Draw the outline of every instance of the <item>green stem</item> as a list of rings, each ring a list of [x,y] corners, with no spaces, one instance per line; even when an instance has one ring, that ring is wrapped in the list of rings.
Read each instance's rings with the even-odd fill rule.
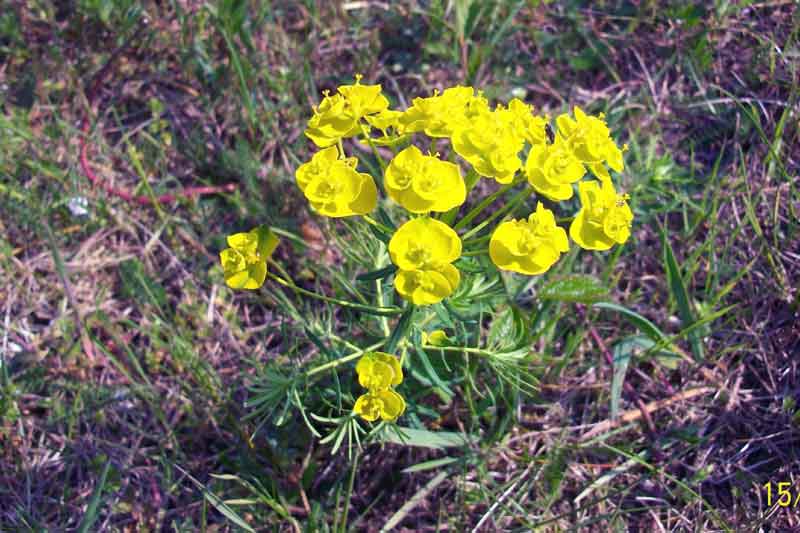
[[[523,200],[530,196],[533,191],[531,187],[526,185],[526,187],[512,198],[510,202],[501,208],[490,216],[480,224],[462,236],[462,241],[467,239],[480,231],[498,217],[502,216],[509,212],[513,211]]]
[[[274,274],[267,272],[267,276],[282,285],[299,293],[316,299],[348,308],[368,312],[382,316],[392,316],[402,314],[403,310],[397,307],[376,307],[365,305],[352,303],[347,301],[322,295],[302,288]]]
[[[482,243],[487,242],[491,239],[491,235],[485,235],[483,236],[474,238],[467,240],[462,240],[462,244],[465,249],[471,248]]]
[[[387,167],[386,163],[380,154],[372,139],[363,123],[360,124],[362,133],[365,139],[368,143],[372,150],[373,154],[376,158],[381,168],[381,171],[385,173],[386,167]]]
[[[323,364],[312,369],[306,372],[306,377],[310,377],[314,375],[325,371],[359,358],[366,352],[375,350],[383,345],[385,341],[381,341],[363,349],[358,349],[353,353]]]
[[[503,186],[494,193],[485,198],[485,199],[462,218],[453,228],[456,231],[463,227],[470,222],[499,197],[503,195],[513,187],[515,183],[511,183]]]
[[[382,283],[381,279],[375,279],[376,294],[378,307],[384,307],[384,303]],[[375,268],[380,270],[384,265],[384,253],[383,251],[385,247],[381,244],[380,250],[376,258],[375,264]],[[388,338],[391,333],[388,322],[388,318],[385,316],[381,316],[380,319],[381,324],[385,337]]]
[[[483,248],[481,249],[472,251],[464,252],[463,251],[462,256],[475,256],[487,254],[489,252],[488,248]]]

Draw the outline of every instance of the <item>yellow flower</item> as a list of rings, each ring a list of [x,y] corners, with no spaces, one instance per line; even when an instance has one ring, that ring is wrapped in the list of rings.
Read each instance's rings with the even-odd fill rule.
[[[230,287],[236,289],[257,289],[263,284],[266,277],[267,267],[266,262],[280,242],[278,238],[267,226],[260,226],[246,233],[237,233],[227,237],[229,248],[220,251],[220,257],[226,283]]]
[[[296,181],[301,191],[305,191],[309,183],[316,177],[327,175],[330,168],[339,158],[338,148],[335,146],[323,149],[315,153],[310,161],[299,166],[295,173]],[[357,164],[357,158],[351,157],[343,160],[351,167],[356,168]]]
[[[382,88],[380,84],[372,85],[361,85],[360,82],[362,75],[356,74],[356,84],[350,85],[338,86],[338,92],[346,99],[348,114],[357,120],[365,116],[381,112],[388,109],[389,103],[388,99],[382,95]]]
[[[386,169],[385,174],[385,185],[388,195],[405,208],[414,213],[425,213],[431,211],[444,212],[461,205],[466,200],[466,187],[457,164],[443,161],[433,156],[427,156],[414,146],[410,146],[395,156]]]
[[[387,131],[390,128],[397,130],[400,124],[400,117],[404,114],[400,111],[386,109],[376,114],[364,117],[371,126],[383,131],[385,137],[387,135]]]
[[[364,420],[372,422],[380,418],[385,421],[392,421],[397,419],[405,410],[405,401],[401,395],[391,389],[386,389],[377,391],[370,391],[358,398],[353,409],[354,413],[362,417]]]
[[[609,177],[608,172],[602,164],[604,162],[617,172],[622,172],[624,165],[622,153],[610,136],[610,131],[606,124],[602,112],[598,117],[588,116],[577,106],[573,108],[575,120],[565,113],[556,118],[559,135],[563,137],[578,159],[587,165],[598,178],[605,179]]]
[[[582,248],[590,250],[608,250],[616,243],[622,244],[629,238],[633,218],[633,214],[626,201],[629,196],[617,194],[610,180],[579,182],[579,195],[582,207],[570,226],[570,237]]]
[[[359,360],[356,366],[356,372],[361,386],[371,391],[382,390],[400,384],[403,379],[402,369],[399,360],[395,356],[382,352],[366,352]]]
[[[439,302],[450,295],[457,287],[460,282],[460,274],[457,268],[448,263],[434,266],[428,269],[406,270],[400,270],[396,273],[394,285],[400,296],[416,305],[431,305]]]
[[[338,93],[332,96],[325,92],[325,96],[309,121],[308,126],[304,133],[309,138],[319,147],[324,148],[336,144],[340,139],[356,135],[361,132],[356,119],[351,113],[344,96]]]
[[[477,173],[483,176],[493,178],[500,183],[505,184],[511,183],[517,170],[522,166],[518,155],[524,144],[524,139],[517,134],[513,125],[497,110],[493,112],[482,112],[471,119],[470,124],[456,131],[452,137],[453,148],[457,153],[471,164]]]
[[[382,112],[388,108],[389,102],[381,93],[381,85],[360,85],[361,75],[356,75],[356,83],[352,85],[345,85],[338,87],[338,93],[332,96],[326,91],[322,102],[309,121],[305,134],[318,146],[322,148],[334,145],[341,139],[357,135],[362,132],[358,121],[363,117]]]
[[[440,96],[437,92],[432,97],[422,98],[415,98],[412,102],[412,106],[407,109],[400,118],[401,127],[403,132],[408,133],[423,131],[430,137],[450,137],[457,128],[465,126],[471,116],[483,108],[489,109],[486,99],[480,93],[476,96],[472,87],[456,86],[445,90]]]
[[[382,352],[366,352],[359,360],[356,366],[356,371],[360,385],[368,389],[367,393],[359,397],[354,406],[354,412],[368,421],[374,421],[380,418],[385,421],[392,421],[401,415],[405,409],[405,400],[392,387],[401,383],[403,379],[402,369],[399,361],[395,356]]]
[[[573,196],[573,189],[571,184],[581,179],[585,173],[584,167],[562,140],[558,138],[554,144],[542,144],[532,146],[526,163],[525,170],[529,182],[535,190],[553,201],[567,200]]]
[[[388,248],[392,261],[400,270],[410,270],[425,269],[438,264],[454,262],[461,255],[462,243],[455,231],[445,223],[425,216],[407,221],[398,229],[390,240]]]
[[[388,247],[391,259],[399,269],[395,276],[394,286],[402,297],[416,305],[429,305],[440,301],[451,294],[460,283],[460,273],[451,263],[461,255],[461,241],[455,231],[443,222],[426,217],[409,220],[399,228],[390,241]]]
[[[513,98],[509,103],[507,109],[499,108],[501,113],[506,121],[510,123],[516,135],[524,139],[533,146],[545,144],[547,142],[546,131],[547,120],[543,117],[534,115],[532,106],[526,104],[517,98]]]
[[[496,229],[491,237],[489,251],[493,263],[501,269],[529,275],[537,275],[545,272],[559,259],[560,254],[569,250],[567,235],[564,229],[557,226],[553,212],[543,207],[540,201],[537,205],[536,211],[529,216],[528,220],[514,220],[502,223]]]
[[[356,158],[338,159],[337,147],[330,147],[314,154],[311,161],[300,166],[296,172],[297,183],[315,211],[325,216],[340,217],[365,214],[373,210],[377,204],[377,188],[370,174],[356,172],[355,167],[357,163]]]

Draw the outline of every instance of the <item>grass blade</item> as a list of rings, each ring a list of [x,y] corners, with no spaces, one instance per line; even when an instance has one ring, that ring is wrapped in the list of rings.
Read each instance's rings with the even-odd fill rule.
[[[107,460],[98,482],[93,493],[81,523],[77,529],[78,533],[87,533],[96,521],[98,517],[98,508],[102,494],[104,489],[111,464],[110,460]]]
[[[663,249],[665,269],[667,274],[668,282],[670,290],[676,301],[681,319],[684,327],[691,327],[696,321],[691,306],[690,298],[686,287],[682,278],[680,269],[668,238],[668,231],[665,226],[661,226],[661,234]],[[704,352],[702,343],[696,331],[690,331],[688,334],[688,340],[691,348],[696,360],[700,361],[704,359]]]

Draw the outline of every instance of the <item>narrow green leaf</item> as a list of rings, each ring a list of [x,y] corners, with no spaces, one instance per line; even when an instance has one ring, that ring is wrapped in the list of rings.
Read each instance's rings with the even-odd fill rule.
[[[421,339],[419,333],[413,334],[413,343],[416,354],[422,364],[425,375],[430,379],[434,386],[438,387],[448,398],[447,402],[452,398],[454,394],[447,384],[441,379],[429,359],[427,354],[423,348],[421,343]]]
[[[94,490],[90,501],[87,507],[86,512],[78,528],[78,533],[88,533],[98,517],[98,508],[102,494],[104,489],[111,464],[110,460],[107,460],[105,464],[99,480]]]
[[[206,500],[220,512],[224,516],[229,520],[241,528],[249,533],[255,533],[255,530],[248,524],[220,498],[208,490],[206,486],[192,476],[177,464],[173,465],[180,471],[196,486],[201,490]]]
[[[368,226],[371,232],[380,240],[385,244],[387,244],[390,242],[391,236],[375,226],[370,223]]]
[[[385,352],[392,354],[395,352],[400,340],[406,336],[410,328],[415,309],[414,305],[409,304],[401,316],[386,344]]]
[[[495,314],[490,325],[487,340],[487,348],[500,351],[508,351],[512,349],[517,348],[524,343],[527,334],[525,320],[521,311],[516,306],[507,306]]]
[[[657,342],[667,337],[658,327],[649,320],[641,315],[621,305],[608,302],[593,303],[593,307],[617,312],[653,340]]]
[[[430,470],[449,465],[458,461],[458,458],[450,457],[445,457],[443,458],[426,461],[413,465],[402,470],[403,473],[412,473]]]
[[[326,346],[320,338],[307,327],[304,328],[306,335],[312,343],[316,345],[325,356],[331,359],[336,359],[338,356],[330,348]]]
[[[619,407],[624,383],[625,375],[631,358],[638,347],[646,351],[656,343],[649,338],[641,336],[632,336],[624,339],[615,345],[613,351],[613,374],[610,395],[610,401],[611,419],[617,419],[619,412]]]
[[[167,302],[167,297],[166,292],[163,286],[145,273],[144,266],[138,259],[130,259],[122,262],[119,266],[119,272],[122,283],[121,292],[126,298],[130,298],[142,303],[148,303],[154,306],[160,310],[166,306]]]
[[[423,447],[438,449],[467,446],[471,440],[461,433],[441,431],[433,431],[403,427],[397,427],[397,432],[390,431],[384,432],[381,438],[385,442],[410,446]],[[398,432],[402,434],[398,436]]]
[[[608,297],[608,288],[598,279],[592,276],[586,275],[576,274],[552,281],[539,290],[539,297],[544,300],[553,300],[567,302],[588,303],[593,303],[604,299]]]
[[[550,502],[556,500],[561,492],[561,487],[567,468],[567,451],[563,448],[558,448],[549,454],[549,459],[543,470],[543,476],[544,486],[547,491]]]
[[[668,229],[662,225],[661,232],[665,267],[671,292],[675,298],[677,303],[680,316],[684,327],[691,327],[696,321],[692,310],[689,295],[681,275],[681,271],[676,259],[668,237]],[[696,360],[700,360],[704,359],[704,352],[702,344],[698,335],[695,331],[691,331],[688,335],[688,340]]]
[[[383,268],[373,271],[361,274],[355,278],[359,281],[371,281],[383,279],[391,275],[396,272],[397,268],[394,263]]]

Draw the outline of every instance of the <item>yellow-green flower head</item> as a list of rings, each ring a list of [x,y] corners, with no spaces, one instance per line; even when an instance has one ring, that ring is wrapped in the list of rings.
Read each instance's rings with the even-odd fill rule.
[[[314,210],[323,215],[333,217],[341,217],[366,214],[373,210],[377,204],[377,188],[370,174],[356,172],[356,158],[338,159],[337,147],[331,147],[315,154],[311,161],[300,166],[296,172],[297,183]]]
[[[227,237],[229,248],[220,251],[220,258],[226,283],[230,287],[236,289],[258,289],[265,281],[267,270],[267,261],[279,243],[278,237],[267,226],[260,226],[246,233],[237,233]]]
[[[402,225],[391,238],[388,248],[391,259],[400,270],[417,270],[428,269],[441,264],[454,262],[461,255],[462,243],[456,232],[449,226],[443,222],[429,217],[422,217],[410,220]]]
[[[480,95],[475,96],[473,87],[456,86],[445,90],[440,96],[437,92],[432,97],[414,99],[411,106],[404,112],[400,119],[402,131],[408,133],[424,131],[429,137],[450,137],[457,128],[463,127],[469,116],[486,104],[486,99]]]
[[[534,115],[532,106],[526,104],[516,97],[509,102],[507,109],[498,106],[501,113],[506,121],[510,122],[515,133],[533,146],[547,143],[546,130],[547,121],[545,117]]]
[[[458,130],[452,136],[453,147],[456,152],[471,164],[477,173],[483,176],[493,178],[500,183],[505,184],[511,183],[517,170],[521,167],[522,163],[518,155],[524,144],[523,138],[517,135],[512,124],[499,112],[482,112],[474,117],[469,125]]]
[[[453,293],[460,283],[460,273],[456,267],[448,263],[432,266],[428,269],[412,270],[400,270],[396,273],[394,285],[400,296],[416,305],[431,305],[439,302]]]
[[[388,195],[395,201],[413,213],[425,213],[431,211],[444,212],[461,205],[466,200],[466,187],[458,166],[453,163],[443,161],[434,156],[424,155],[419,149],[412,145],[398,153],[392,160],[385,171],[385,185]]]
[[[573,194],[573,189],[571,184],[581,179],[585,173],[585,168],[562,139],[557,139],[554,144],[541,144],[532,146],[525,167],[527,178],[532,187],[538,192],[554,201],[568,200]]]
[[[560,254],[569,250],[567,235],[564,229],[556,225],[553,212],[543,207],[540,201],[537,205],[536,211],[529,216],[528,220],[514,220],[501,223],[496,229],[491,237],[489,251],[493,263],[501,269],[529,275],[537,275],[545,272],[559,259]]]
[[[605,161],[615,172],[622,172],[624,165],[622,152],[610,136],[610,131],[606,124],[602,113],[597,117],[587,115],[576,105],[574,110],[575,120],[565,113],[556,118],[559,135],[563,137],[578,158],[588,166],[601,179],[608,176],[608,171],[601,165]]]
[[[391,389],[386,389],[378,391],[371,391],[359,397],[354,406],[353,412],[361,417],[365,420],[371,422],[380,418],[384,421],[392,421],[397,419],[405,410],[405,401],[401,395]]]
[[[626,201],[629,196],[617,194],[610,180],[583,182],[578,184],[580,198],[582,207],[570,226],[570,237],[582,248],[590,250],[608,250],[615,244],[622,244],[629,238],[633,218],[633,214]]]
[[[338,91],[346,100],[348,114],[356,120],[368,115],[379,113],[387,109],[389,105],[388,99],[382,95],[382,88],[380,84],[372,85],[361,85],[360,82],[362,75],[356,74],[356,84],[339,86]]]
[[[403,379],[403,373],[399,360],[395,356],[382,352],[366,352],[359,360],[356,366],[356,371],[360,385],[372,391],[382,390],[400,384]]]
[[[340,139],[356,135],[361,131],[358,125],[357,118],[353,116],[344,95],[338,94],[331,96],[326,93],[322,101],[309,121],[308,126],[304,133],[309,138],[321,149],[336,144]]]

